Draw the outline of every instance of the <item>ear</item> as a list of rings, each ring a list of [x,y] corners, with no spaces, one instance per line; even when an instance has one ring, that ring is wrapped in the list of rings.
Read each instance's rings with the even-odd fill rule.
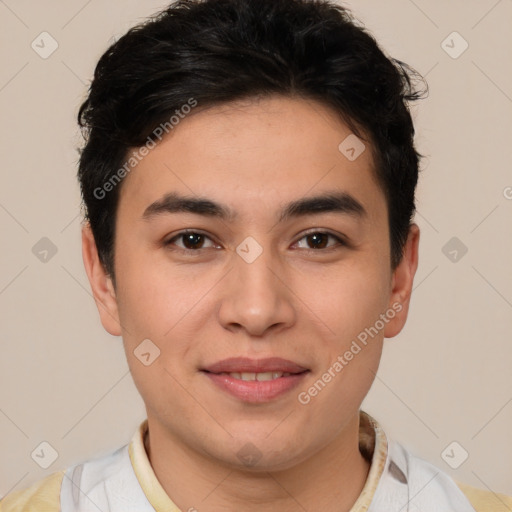
[[[384,337],[389,338],[396,336],[402,329],[406,323],[408,312],[414,277],[418,266],[418,252],[420,233],[419,227],[413,223],[410,226],[407,240],[403,252],[402,260],[396,268],[393,273],[390,299],[388,305],[389,310],[394,310],[396,314],[386,325],[384,332]]]
[[[102,324],[106,331],[115,336],[120,336],[122,332],[119,320],[118,308],[115,290],[110,277],[106,272],[100,261],[94,237],[89,223],[85,223],[82,228],[82,254],[85,268],[100,317]]]

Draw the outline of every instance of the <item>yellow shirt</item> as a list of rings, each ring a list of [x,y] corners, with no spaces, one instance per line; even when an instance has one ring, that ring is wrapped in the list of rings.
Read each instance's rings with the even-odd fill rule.
[[[166,493],[156,477],[147,456],[144,441],[148,426],[147,418],[138,427],[129,444],[104,457],[85,462],[54,473],[24,489],[10,493],[0,501],[0,512],[62,512],[74,510],[85,510],[79,506],[89,505],[87,510],[108,510],[112,512],[134,510],[131,506],[137,505],[137,511],[181,512]],[[403,496],[413,496],[405,502],[410,505],[410,510],[425,512],[441,510],[436,507],[437,500],[460,504],[459,510],[471,510],[471,506],[476,512],[512,512],[512,497],[476,488],[456,482],[435,467],[411,454],[400,445],[389,440],[378,423],[369,415],[361,410],[359,445],[361,453],[372,463],[364,488],[350,512],[384,512],[390,512],[394,509],[405,511],[400,501]],[[414,491],[413,484],[423,485],[420,481],[421,474],[433,481],[429,472],[435,472],[438,489],[430,488],[419,493]],[[423,494],[426,501],[414,501],[416,494]],[[102,496],[111,481],[109,496]],[[95,468],[101,468],[101,476],[95,475]],[[79,478],[80,485],[75,485],[70,481]],[[96,507],[86,503],[89,496]],[[72,506],[75,500],[85,504]],[[105,508],[100,506],[104,497]]]

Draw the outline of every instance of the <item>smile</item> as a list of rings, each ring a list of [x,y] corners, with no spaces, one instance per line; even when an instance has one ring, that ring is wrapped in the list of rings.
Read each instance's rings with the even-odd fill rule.
[[[218,375],[228,375],[234,379],[246,381],[269,381],[277,379],[283,377],[287,377],[291,375],[290,373],[282,372],[263,372],[257,373],[245,372],[241,373],[237,372],[233,372],[229,373],[221,373]]]

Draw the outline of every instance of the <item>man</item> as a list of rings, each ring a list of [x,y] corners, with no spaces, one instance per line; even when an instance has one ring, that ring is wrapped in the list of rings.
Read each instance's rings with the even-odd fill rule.
[[[298,511],[510,511],[512,499],[462,485],[386,436],[377,421],[359,409],[378,369],[384,338],[396,336],[405,325],[418,258],[419,228],[412,222],[419,156],[413,145],[414,129],[406,103],[420,97],[413,85],[415,74],[405,65],[386,57],[373,39],[352,20],[348,12],[335,4],[302,0],[190,0],[177,2],[148,22],[129,31],[103,54],[78,118],[87,138],[78,167],[86,215],[82,233],[84,263],[104,328],[112,335],[122,336],[129,367],[148,414],[129,444],[105,456],[76,464],[2,500],[1,512],[20,511]]]

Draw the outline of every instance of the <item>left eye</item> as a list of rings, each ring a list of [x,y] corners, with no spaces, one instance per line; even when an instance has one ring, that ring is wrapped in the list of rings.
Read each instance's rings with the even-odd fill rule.
[[[193,231],[185,231],[178,234],[164,243],[164,245],[177,245],[180,249],[192,251],[196,251],[215,246],[211,238],[204,234]],[[312,243],[313,247],[302,247],[308,250],[316,250],[335,247],[336,244],[327,246],[329,238],[334,239],[337,243],[337,245],[345,245],[344,240],[337,236],[327,232],[316,231],[308,233],[298,240],[295,244],[300,244],[301,240],[306,240],[306,243]],[[213,243],[209,246],[204,245],[205,240],[209,240]],[[175,244],[176,241],[182,241],[182,245]]]
[[[322,249],[326,248],[326,243],[329,237],[337,241],[339,245],[345,245],[344,241],[339,237],[327,232],[316,231],[318,232],[311,232],[302,237],[297,243],[304,239],[312,242],[314,247],[306,247],[307,250],[315,250]],[[335,247],[335,245],[332,245],[327,248]]]
[[[197,250],[205,248],[202,243],[205,238],[211,240],[209,237],[201,233],[196,232],[192,231],[187,231],[176,234],[177,235],[165,242],[165,246],[173,244],[177,240],[183,240],[183,248],[178,245],[181,249],[188,250]]]

